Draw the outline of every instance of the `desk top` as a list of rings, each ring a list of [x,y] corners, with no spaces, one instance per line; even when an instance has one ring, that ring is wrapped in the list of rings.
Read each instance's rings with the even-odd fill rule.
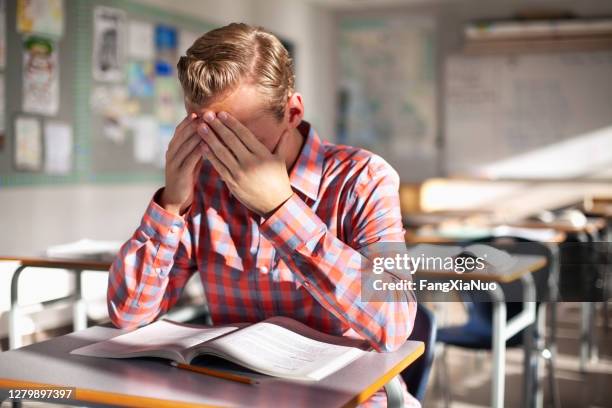
[[[512,254],[517,260],[516,264],[511,268],[506,271],[494,273],[473,272],[460,274],[450,271],[441,271],[421,270],[417,271],[415,276],[419,278],[449,278],[468,281],[469,280],[479,280],[503,283],[509,283],[514,281],[529,273],[539,270],[547,265],[547,260],[545,256],[530,255]]]
[[[95,270],[99,271],[108,270],[111,265],[111,261],[109,260],[81,259],[61,258],[50,257],[45,255],[38,255],[33,254],[29,255],[0,255],[0,261],[5,261],[18,262],[21,266],[65,269]]]
[[[577,226],[563,222],[555,222],[547,223],[545,222],[528,220],[521,222],[510,224],[513,226],[523,228],[550,228],[567,233],[594,233],[606,228],[606,222],[605,218],[594,217],[590,217],[585,225],[581,226]]]
[[[163,360],[129,360],[95,358],[68,354],[74,349],[121,334],[126,331],[104,326],[97,326],[18,349],[0,353],[0,388],[20,388],[48,385],[75,387],[76,400],[105,404],[129,406],[172,407],[215,406],[334,407],[354,406],[366,400],[375,392],[419,357],[425,351],[423,342],[408,341],[398,351],[391,353],[369,353],[319,382],[307,382],[293,381],[263,376],[258,385],[247,385],[178,369],[165,364]]]

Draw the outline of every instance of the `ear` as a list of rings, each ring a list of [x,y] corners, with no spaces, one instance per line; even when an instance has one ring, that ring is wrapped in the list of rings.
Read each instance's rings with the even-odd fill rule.
[[[296,129],[303,119],[304,115],[304,107],[301,93],[294,92],[289,98],[287,103],[286,110],[285,114],[287,118],[289,126]]]

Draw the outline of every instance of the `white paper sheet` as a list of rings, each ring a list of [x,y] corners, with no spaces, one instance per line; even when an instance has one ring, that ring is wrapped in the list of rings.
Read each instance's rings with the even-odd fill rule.
[[[131,20],[128,25],[128,40],[127,53],[130,58],[148,60],[153,58],[155,54],[154,33],[154,28],[152,24],[146,22]]]
[[[136,161],[142,163],[154,163],[156,158],[159,147],[158,128],[157,122],[153,116],[148,115],[146,116],[141,116],[134,119],[132,124],[133,140],[133,153]]]
[[[64,174],[68,173],[72,170],[73,162],[73,136],[71,126],[65,123],[54,121],[47,121],[44,126],[45,154],[45,161],[44,166],[45,172],[53,174]]]
[[[21,116],[16,118],[15,123],[15,165],[18,170],[23,170],[36,171],[41,169],[42,163],[42,151],[41,126],[38,119],[30,117]]]

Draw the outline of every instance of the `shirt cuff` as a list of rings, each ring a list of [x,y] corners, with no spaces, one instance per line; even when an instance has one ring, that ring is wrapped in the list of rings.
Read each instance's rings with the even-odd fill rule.
[[[274,243],[276,248],[286,253],[294,252],[299,250],[312,239],[320,236],[326,230],[326,226],[309,206],[295,193],[261,224],[260,230],[265,237]]]
[[[156,202],[162,190],[162,188],[155,193],[153,198],[150,202],[141,221],[141,229],[148,238],[152,238],[168,246],[174,246],[178,245],[180,233],[186,225],[184,217],[177,215],[167,211]]]

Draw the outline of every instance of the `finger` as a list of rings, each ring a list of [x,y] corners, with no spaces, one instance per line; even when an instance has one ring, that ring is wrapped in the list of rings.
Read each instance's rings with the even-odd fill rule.
[[[284,160],[288,156],[290,147],[290,133],[286,130],[281,136],[279,141],[273,151],[274,155]]]
[[[255,137],[251,131],[238,120],[227,112],[220,112],[217,116],[224,124],[236,134],[246,147],[249,150],[254,154],[263,155],[269,152],[265,146]]]
[[[217,116],[216,118],[212,115],[208,116],[208,112],[204,117],[208,124],[219,137],[222,142],[225,143],[230,150],[235,156],[239,162],[243,162],[249,158],[252,154],[238,137],[232,129],[228,128]]]
[[[198,126],[198,133],[202,138],[215,156],[223,163],[232,174],[236,174],[240,167],[237,160],[227,147],[221,142],[213,130],[205,124]]]
[[[185,141],[175,153],[174,156],[169,157],[170,162],[178,168],[182,165],[182,163],[185,159],[190,153],[202,140],[198,135],[194,134],[186,141]]]
[[[186,126],[194,120],[197,116],[194,112],[190,113],[178,124],[175,130],[175,132],[179,132]]]
[[[182,145],[191,135],[195,133],[196,129],[197,121],[192,121],[187,124],[179,131],[175,132],[175,133],[168,146],[168,156],[174,156],[177,150],[179,150]]]
[[[182,163],[180,169],[182,171],[188,172],[193,171],[198,163],[201,163],[203,156],[203,142],[199,141],[197,145],[190,152]]]
[[[233,179],[229,170],[215,155],[210,149],[203,149],[204,153],[204,157],[206,157],[212,164],[215,169],[226,183],[229,181],[233,180]]]

